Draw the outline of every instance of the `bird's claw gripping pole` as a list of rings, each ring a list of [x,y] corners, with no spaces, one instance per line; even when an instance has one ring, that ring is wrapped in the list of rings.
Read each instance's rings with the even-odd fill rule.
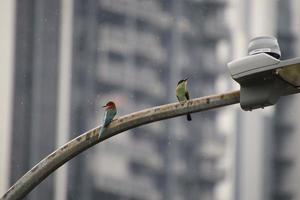
[[[85,133],[70,141],[52,153],[42,160],[16,182],[1,198],[1,200],[16,199],[20,199],[27,195],[32,190],[50,174],[69,160],[85,150],[102,141],[127,130],[149,123],[179,116],[191,113],[199,112],[225,106],[238,103],[240,102],[240,91],[235,91],[233,92],[226,93],[219,95],[215,95],[192,99],[184,103],[173,103],[155,107],[147,109],[123,116],[115,120],[109,125],[107,129],[99,139],[98,134],[101,127],[97,127],[88,131]]]

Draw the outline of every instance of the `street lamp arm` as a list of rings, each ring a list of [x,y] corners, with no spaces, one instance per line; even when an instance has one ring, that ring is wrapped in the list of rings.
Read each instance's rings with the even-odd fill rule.
[[[184,103],[173,103],[155,107],[147,109],[123,116],[115,120],[110,124],[105,132],[98,139],[98,134],[101,127],[97,127],[88,131],[85,133],[70,141],[52,153],[42,160],[16,182],[4,195],[0,200],[15,199],[20,199],[24,197],[49,175],[65,163],[77,155],[98,143],[122,132],[139,126],[153,122],[176,117],[190,113],[199,112],[225,106],[235,104],[240,102],[240,91],[236,91],[232,92],[226,93],[220,95],[216,95],[192,99]]]

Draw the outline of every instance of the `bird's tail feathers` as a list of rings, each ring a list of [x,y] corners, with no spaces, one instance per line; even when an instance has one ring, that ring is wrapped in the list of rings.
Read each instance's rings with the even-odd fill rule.
[[[189,112],[187,115],[187,120],[190,121],[192,120],[191,115]]]
[[[102,126],[100,130],[98,138],[100,138],[103,133],[105,132],[106,128],[106,126]]]

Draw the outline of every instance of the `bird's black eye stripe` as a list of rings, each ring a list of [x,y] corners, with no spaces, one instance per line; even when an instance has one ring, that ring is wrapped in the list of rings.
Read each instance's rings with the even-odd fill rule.
[[[178,85],[186,80],[180,80],[177,85]]]

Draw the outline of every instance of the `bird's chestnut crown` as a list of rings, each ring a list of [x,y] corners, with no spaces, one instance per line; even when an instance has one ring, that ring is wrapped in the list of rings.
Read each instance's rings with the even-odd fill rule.
[[[114,102],[110,101],[104,106],[103,107],[108,109],[112,109],[116,107]]]

